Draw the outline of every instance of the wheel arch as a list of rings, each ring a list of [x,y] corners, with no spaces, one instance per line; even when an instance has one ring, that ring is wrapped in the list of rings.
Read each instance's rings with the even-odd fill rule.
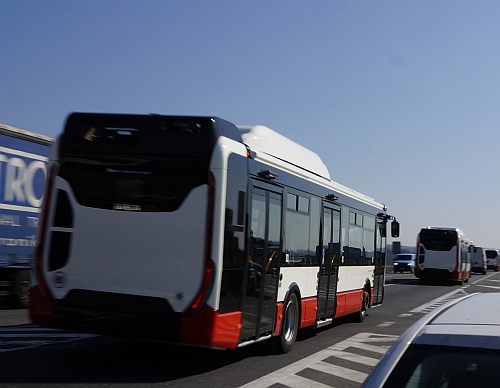
[[[365,280],[364,287],[363,285],[363,290],[366,290],[369,294],[370,306],[368,307],[372,307],[373,297],[373,286],[371,280],[367,277]],[[362,302],[363,304],[363,301]]]
[[[300,329],[302,318],[302,302],[301,304],[302,298],[300,288],[296,282],[292,282],[288,287],[283,300],[283,304],[286,305],[287,301],[288,301],[290,296],[292,293],[296,294],[298,300],[299,318],[299,329]],[[280,335],[283,328],[283,325],[281,321],[281,326],[279,332]]]

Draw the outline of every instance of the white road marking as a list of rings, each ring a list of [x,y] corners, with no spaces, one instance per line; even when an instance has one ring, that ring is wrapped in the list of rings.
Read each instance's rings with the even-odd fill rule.
[[[396,322],[392,322],[388,321],[389,322],[384,322],[377,325],[377,327],[388,327],[395,323]]]
[[[367,374],[362,372],[340,366],[323,361],[330,357],[335,357],[361,364],[372,366],[376,365],[379,359],[356,354],[345,350],[348,348],[360,349],[381,355],[386,353],[390,346],[381,344],[378,346],[374,343],[388,342],[393,343],[400,336],[390,335],[385,335],[370,333],[359,333],[345,340],[331,346],[310,356],[296,362],[244,385],[240,388],[263,388],[278,384],[294,388],[297,387],[326,387],[326,385],[299,376],[296,374],[307,368],[315,370],[355,382],[360,383],[366,378]]]
[[[410,311],[410,313],[425,313],[435,308],[444,303],[457,298],[455,295],[460,293],[467,295],[467,292],[464,291],[463,288],[458,288],[444,295],[422,305]]]

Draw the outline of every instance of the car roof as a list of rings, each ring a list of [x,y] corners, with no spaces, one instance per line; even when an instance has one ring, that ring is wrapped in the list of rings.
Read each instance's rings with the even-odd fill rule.
[[[500,350],[500,293],[478,293],[468,295],[449,302],[428,313],[407,329],[385,355],[378,365],[361,387],[378,387],[382,386],[409,346],[414,344],[421,345],[436,345]]]
[[[474,295],[465,298],[445,309],[437,315],[423,327],[413,341],[414,344],[419,344],[457,346],[496,349],[500,350],[500,293],[483,293]]]

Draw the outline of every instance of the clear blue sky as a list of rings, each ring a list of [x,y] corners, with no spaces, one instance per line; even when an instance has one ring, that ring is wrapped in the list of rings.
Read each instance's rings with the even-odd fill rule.
[[[0,0],[0,123],[55,137],[61,130],[66,115],[73,111],[207,115],[219,116],[237,124],[267,126],[320,154],[333,179],[383,202],[402,225],[401,244],[412,245],[421,226],[458,226],[478,245],[500,248],[500,182],[498,170],[500,154],[500,1],[246,1],[172,1],[52,1],[26,1]]]

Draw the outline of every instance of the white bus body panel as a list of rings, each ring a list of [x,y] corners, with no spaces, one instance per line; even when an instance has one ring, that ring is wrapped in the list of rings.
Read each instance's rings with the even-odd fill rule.
[[[364,266],[339,266],[339,276],[338,280],[337,293],[339,293],[363,289],[364,286],[369,279],[370,287],[373,287],[373,275],[374,271],[373,266],[362,265]]]
[[[229,157],[232,153],[245,157],[247,150],[243,144],[224,137],[219,137],[214,148],[209,168],[214,176],[215,182],[215,192],[214,215],[211,258],[212,257],[215,267],[213,287],[210,295],[207,300],[207,304],[217,310],[219,305],[222,273],[223,269],[222,260],[224,248],[224,236],[227,186],[227,168]]]
[[[445,269],[451,272],[456,268],[457,264],[457,247],[455,246],[449,251],[441,251],[425,250],[425,259],[424,263],[420,263],[418,264],[421,270],[428,268],[435,269]]]
[[[312,297],[316,297],[318,292],[318,267],[283,267],[280,272],[283,276],[278,291],[278,302],[283,302],[287,292],[291,285],[296,284],[300,290],[302,299]],[[353,291],[362,289],[368,280],[371,288],[373,285],[373,273],[374,271],[372,266],[339,266],[337,293]]]
[[[49,231],[67,231],[72,233],[71,248],[67,264],[62,268],[47,274],[48,283],[55,298],[62,300],[71,289],[80,289],[166,298],[175,312],[180,312],[186,309],[195,296],[200,287],[205,263],[204,257],[207,202],[207,185],[201,186],[191,191],[178,210],[171,212],[127,212],[92,208],[79,205],[72,193],[70,185],[57,176],[54,188],[66,191],[73,209],[74,227],[70,229],[62,228],[49,228]],[[57,272],[63,272],[67,282],[62,288],[57,288],[52,280]]]
[[[317,294],[318,275],[319,267],[282,267],[280,271],[282,279],[279,283],[277,302],[282,302],[284,301],[288,291],[293,284],[297,285],[300,291],[302,299],[310,297],[315,297]]]

